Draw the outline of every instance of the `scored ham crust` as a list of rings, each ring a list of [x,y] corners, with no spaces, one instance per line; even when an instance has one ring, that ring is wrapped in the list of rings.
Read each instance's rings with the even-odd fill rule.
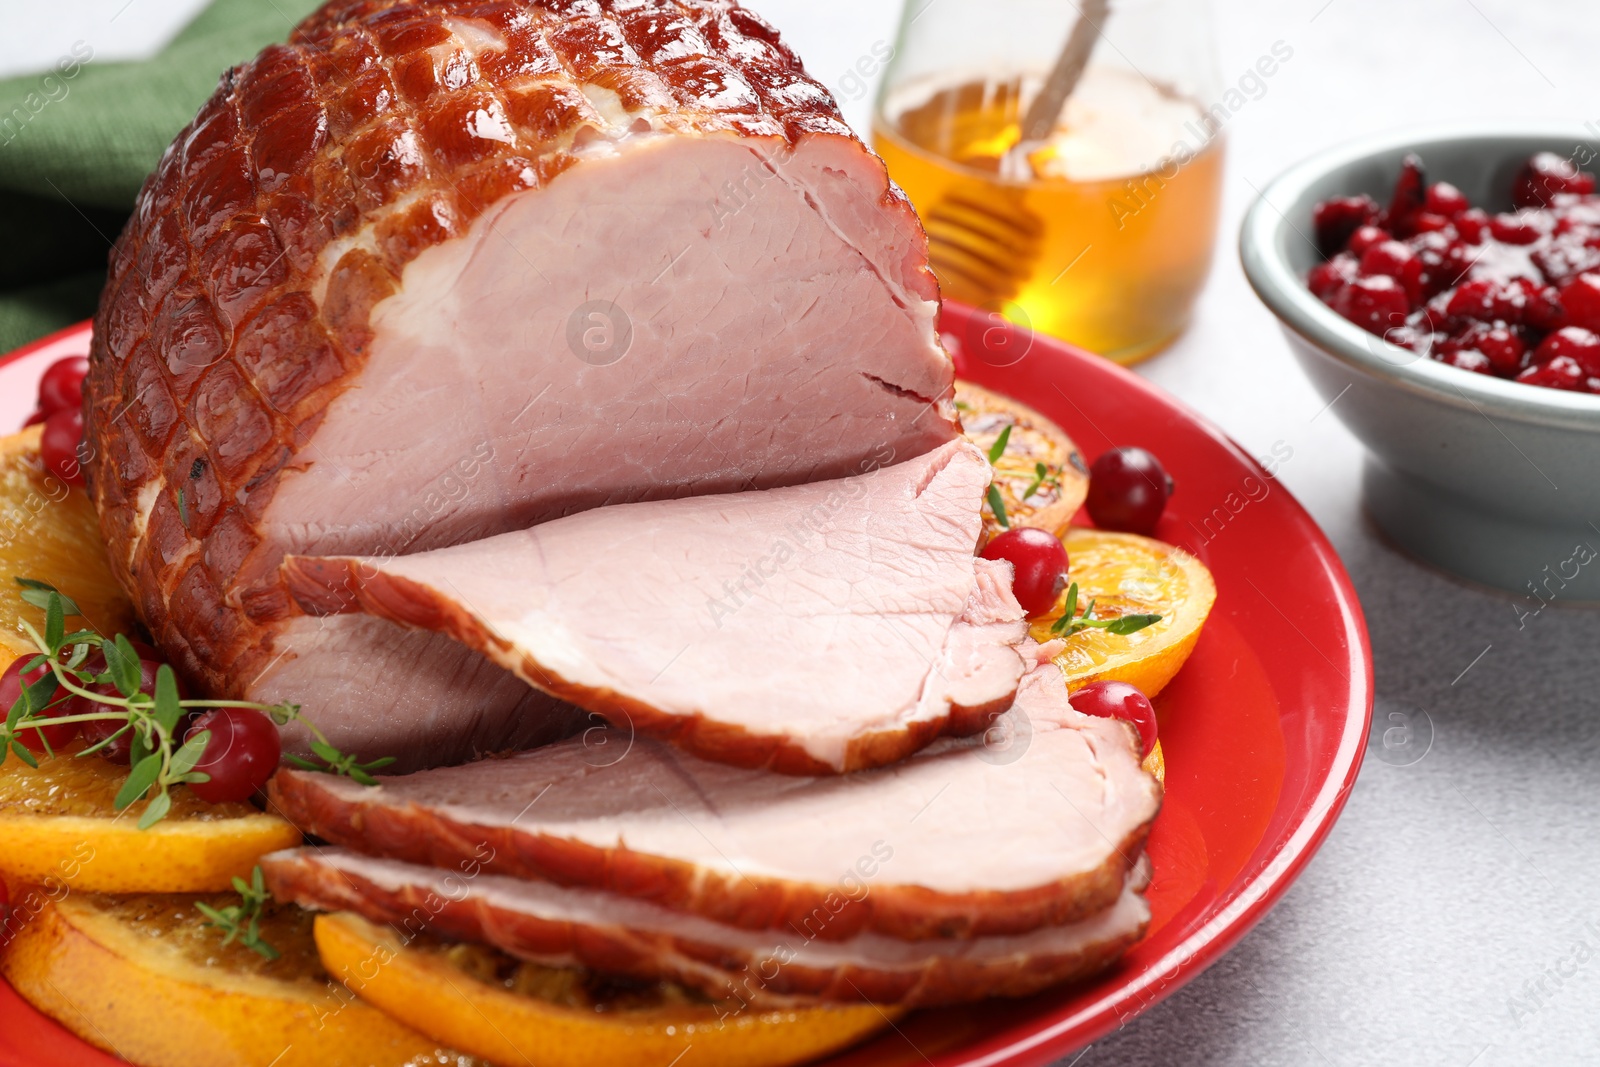
[[[1142,770],[1133,733],[1123,721],[1086,716],[1071,708],[1059,668],[1047,661],[1026,679],[1015,706],[982,738],[940,741],[899,764],[846,777],[785,780],[680,753],[672,746],[609,728],[517,755],[381,779],[376,788],[332,776],[284,769],[270,784],[274,809],[304,832],[358,852],[451,869],[475,862],[493,873],[608,891],[748,929],[785,928],[822,940],[840,940],[867,930],[904,939],[1008,935],[1081,920],[1115,903],[1161,803],[1159,784]]]
[[[576,966],[647,979],[671,978],[717,999],[733,999],[758,1008],[796,1006],[796,997],[923,1006],[962,1003],[997,996],[1020,997],[1103,970],[1141,936],[1151,914],[1142,895],[1146,865],[1142,863],[1111,906],[1083,921],[1019,936],[909,942],[866,932],[842,941],[815,940],[798,931],[749,931],[666,910],[640,900],[483,873],[475,862],[448,871],[327,848],[303,848],[268,854],[260,863],[273,896],[311,909],[355,911],[371,921],[390,923],[404,939],[426,934],[485,943],[519,957],[554,966]]]
[[[606,503],[803,483],[916,456],[956,437],[951,366],[936,337],[937,292],[914,211],[771,27],[730,0],[525,0],[425,2],[332,2],[254,60],[232,71],[159,162],[115,250],[95,326],[86,391],[87,474],[116,573],[163,651],[194,690],[219,697],[299,701],[343,748],[419,766],[538,739],[549,701],[445,638],[396,631],[367,619],[309,619],[297,613],[277,569],[285,554],[400,554],[471,541]]]
[[[392,558],[288,557],[284,565],[290,593],[315,616],[359,611],[411,627],[448,634],[549,694],[708,758],[790,774],[839,773],[895,762],[943,734],[971,735],[1011,705],[1026,667],[1027,626],[1011,588],[1011,565],[973,557],[992,468],[980,450],[962,439],[896,465],[856,476],[776,489],[614,505],[468,544]]]

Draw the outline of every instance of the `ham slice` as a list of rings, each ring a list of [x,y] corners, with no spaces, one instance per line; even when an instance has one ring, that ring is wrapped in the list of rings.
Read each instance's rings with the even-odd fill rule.
[[[982,452],[958,440],[907,462],[844,479],[793,487],[607,507],[457,547],[391,558],[289,557],[284,564],[288,587],[302,608],[315,615],[359,611],[453,637],[551,695],[601,714],[621,727],[664,737],[707,758],[790,773],[841,772],[896,761],[943,733],[971,734],[1011,704],[1024,669],[1025,618],[1010,589],[1010,565],[974,557],[990,468]]]
[[[1124,722],[1086,716],[1071,708],[1059,669],[1047,662],[1030,674],[1016,704],[981,738],[940,741],[895,766],[826,778],[783,778],[695,758],[654,740],[601,729],[537,751],[381,780],[373,789],[330,775],[283,770],[271,784],[275,809],[306,832],[357,851],[449,869],[478,860],[486,871],[627,895],[745,929],[784,928],[821,940],[848,939],[865,930],[906,939],[1008,935],[1083,919],[1114,904],[1159,806],[1159,786],[1141,767],[1132,732]]]
[[[401,554],[460,544],[607,503],[808,483],[919,455],[956,437],[950,362],[936,335],[937,293],[921,228],[908,202],[773,29],[730,0],[334,0],[254,60],[232,70],[163,156],[116,247],[95,326],[86,391],[87,474],[115,570],[153,636],[195,693],[301,703],[342,748],[418,766],[528,739],[527,689],[464,650],[352,620],[298,618],[278,571],[285,554]]]
[[[516,956],[549,965],[578,966],[649,979],[670,978],[715,997],[763,1008],[790,1006],[799,997],[921,1006],[964,1002],[995,996],[1021,996],[1101,970],[1141,936],[1150,912],[1139,892],[1143,878],[1131,879],[1110,907],[1082,922],[1040,930],[1024,936],[909,942],[867,932],[839,942],[809,938],[799,931],[746,931],[629,898],[482,873],[475,863],[447,871],[333,849],[303,848],[264,856],[262,867],[273,896],[313,909],[354,911],[373,921],[391,923],[407,941],[422,934],[484,942]]]

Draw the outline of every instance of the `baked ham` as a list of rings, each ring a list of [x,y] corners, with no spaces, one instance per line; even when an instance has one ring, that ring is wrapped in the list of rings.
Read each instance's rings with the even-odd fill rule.
[[[839,777],[788,779],[696,758],[656,741],[600,728],[553,746],[478,763],[383,778],[377,788],[324,774],[282,770],[271,785],[274,809],[307,833],[360,852],[453,870],[478,862],[488,872],[612,892],[747,929],[781,928],[812,939],[841,940],[868,931],[904,939],[1009,935],[1083,919],[1114,905],[1159,806],[1159,785],[1142,770],[1133,733],[1126,722],[1083,715],[1070,706],[1059,668],[1047,661],[1030,674],[1016,703],[983,738],[941,740],[895,766]]]
[[[421,934],[486,943],[519,957],[554,966],[576,966],[647,979],[670,978],[713,997],[761,1008],[780,1008],[815,999],[923,1006],[966,1002],[994,996],[1021,996],[1101,970],[1141,936],[1150,914],[1141,895],[1143,867],[1110,907],[1083,921],[1010,936],[908,942],[869,932],[834,941],[809,938],[798,930],[744,930],[627,897],[483,873],[474,862],[449,871],[328,848],[301,848],[269,854],[260,863],[273,896],[308,908],[354,911],[375,922],[389,923],[407,941]]]
[[[551,701],[451,639],[358,616],[308,617],[298,613],[279,572],[285,555],[398,555],[463,544],[604,504],[809,483],[920,455],[956,437],[950,363],[935,334],[937,295],[919,222],[878,159],[844,125],[832,100],[766,23],[730,0],[346,0],[330,3],[253,61],[234,69],[161,159],[116,247],[94,331],[87,391],[88,475],[115,571],[162,649],[193,690],[217,697],[299,701],[341,747],[418,766],[540,739],[551,731]]]
[[[404,625],[446,633],[550,694],[709,758],[789,773],[843,772],[897,761],[942,733],[971,734],[1011,705],[1026,664],[1018,648],[1028,640],[1024,615],[1011,590],[1011,565],[974,557],[991,467],[979,449],[961,439],[903,463],[847,478],[785,488],[609,506],[465,545],[391,558],[290,556],[284,563],[291,595],[311,615],[359,610]]]

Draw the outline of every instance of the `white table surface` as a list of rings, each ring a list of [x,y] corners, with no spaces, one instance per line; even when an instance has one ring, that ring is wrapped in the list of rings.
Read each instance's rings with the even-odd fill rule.
[[[1600,122],[1600,8],[1591,0],[1216,0],[1223,80],[1235,79],[1278,39],[1291,44],[1295,55],[1230,123],[1223,240],[1190,333],[1140,372],[1184,399],[1259,455],[1281,440],[1295,450],[1280,477],[1323,525],[1342,555],[1365,605],[1376,661],[1379,721],[1396,708],[1433,728],[1427,756],[1405,768],[1369,759],[1341,820],[1312,864],[1275,910],[1226,957],[1163,1004],[1067,1061],[1076,1065],[1435,1064],[1450,1067],[1600,1063],[1600,726],[1600,610],[1547,610],[1520,629],[1510,600],[1465,589],[1402,558],[1374,537],[1359,506],[1360,447],[1303,379],[1269,315],[1248,290],[1232,247],[1239,221],[1254,192],[1287,164],[1338,140],[1419,120],[1523,117]],[[88,0],[63,6],[0,0],[0,74],[49,64],[76,39],[90,39],[104,55],[135,52],[175,30],[199,0]],[[844,73],[878,41],[892,41],[899,0],[748,0],[786,34],[816,76],[837,90]],[[865,131],[870,97],[844,101],[847,117]]]

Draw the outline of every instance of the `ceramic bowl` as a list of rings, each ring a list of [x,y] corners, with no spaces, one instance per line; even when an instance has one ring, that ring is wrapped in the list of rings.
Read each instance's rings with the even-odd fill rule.
[[[1265,188],[1246,216],[1241,233],[1241,255],[1246,275],[1260,298],[1275,313],[1299,362],[1334,412],[1369,449],[1362,484],[1367,511],[1386,536],[1404,551],[1473,582],[1524,595],[1530,611],[1549,601],[1600,601],[1600,397],[1516,383],[1454,368],[1394,345],[1346,321],[1306,288],[1305,273],[1321,259],[1311,239],[1313,207],[1328,196],[1365,193],[1386,204],[1403,157],[1414,150],[1422,158],[1428,181],[1447,180],[1488,211],[1508,210],[1514,172],[1535,152],[1550,150],[1594,170],[1600,130],[1564,125],[1476,126],[1430,126],[1377,135],[1327,150],[1290,168]]]

